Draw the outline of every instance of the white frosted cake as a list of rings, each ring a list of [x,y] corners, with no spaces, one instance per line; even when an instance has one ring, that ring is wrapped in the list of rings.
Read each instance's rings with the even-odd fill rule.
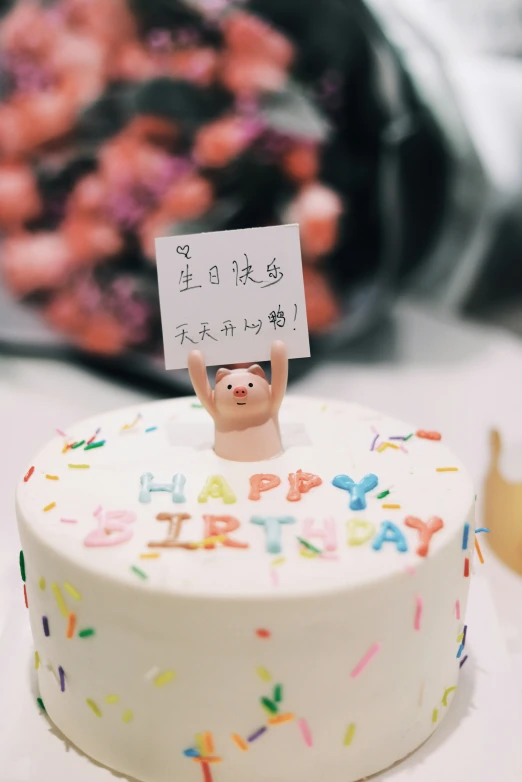
[[[34,641],[41,706],[63,734],[94,760],[144,782],[350,782],[383,770],[408,755],[431,735],[451,707],[464,654],[464,624],[474,532],[474,490],[466,470],[438,437],[359,406],[289,396],[280,409],[284,454],[262,462],[234,462],[217,457],[213,449],[213,423],[196,398],[183,398],[105,414],[72,427],[65,439],[57,435],[30,464],[17,489],[17,512],[22,543],[21,566]]]

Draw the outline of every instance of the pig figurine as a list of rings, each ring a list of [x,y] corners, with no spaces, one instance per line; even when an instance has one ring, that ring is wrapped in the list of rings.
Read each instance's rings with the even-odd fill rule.
[[[278,417],[279,410],[286,391],[288,375],[288,361],[286,347],[283,342],[277,341],[272,344],[271,355],[272,383],[268,383],[263,369],[256,364],[240,369],[221,368],[217,371],[215,389],[211,390],[203,357],[199,351],[191,351],[188,358],[188,369],[195,392],[203,406],[212,417],[215,424],[215,453],[222,458],[242,462],[266,460],[282,453],[282,445]]]

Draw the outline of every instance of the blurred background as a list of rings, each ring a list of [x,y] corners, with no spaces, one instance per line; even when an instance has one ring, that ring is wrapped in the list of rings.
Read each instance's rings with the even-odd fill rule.
[[[300,224],[308,316],[315,358],[360,345],[379,329],[386,329],[395,298],[407,296],[435,309],[500,323],[522,332],[522,272],[519,260],[522,175],[522,79],[522,2],[511,0],[323,0],[285,0],[0,0],[0,347],[4,352],[59,356],[174,391],[187,389],[184,373],[164,373],[154,250],[155,236],[296,222]],[[292,362],[294,375],[306,372],[311,362]]]

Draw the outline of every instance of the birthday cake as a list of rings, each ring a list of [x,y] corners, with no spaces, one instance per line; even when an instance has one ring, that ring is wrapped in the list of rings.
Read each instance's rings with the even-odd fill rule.
[[[17,489],[17,512],[22,545],[20,564],[34,641],[40,706],[66,738],[96,761],[139,780],[160,782],[352,782],[391,766],[421,745],[444,719],[455,696],[465,643],[464,624],[474,532],[474,491],[468,473],[436,433],[423,432],[359,405],[286,397],[279,413],[284,451],[273,458],[242,462],[220,457],[213,448],[214,424],[196,397],[158,402],[105,414],[72,427],[65,438],[57,435],[30,464]]]

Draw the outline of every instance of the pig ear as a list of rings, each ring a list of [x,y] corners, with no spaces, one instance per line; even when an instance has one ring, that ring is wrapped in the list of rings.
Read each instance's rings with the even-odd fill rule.
[[[222,378],[231,373],[231,370],[230,370],[226,368],[219,368],[216,374],[215,382],[218,383]]]
[[[259,364],[254,364],[249,367],[247,371],[252,374],[257,375],[263,378],[264,379],[266,378],[265,373],[261,366],[257,365]]]

